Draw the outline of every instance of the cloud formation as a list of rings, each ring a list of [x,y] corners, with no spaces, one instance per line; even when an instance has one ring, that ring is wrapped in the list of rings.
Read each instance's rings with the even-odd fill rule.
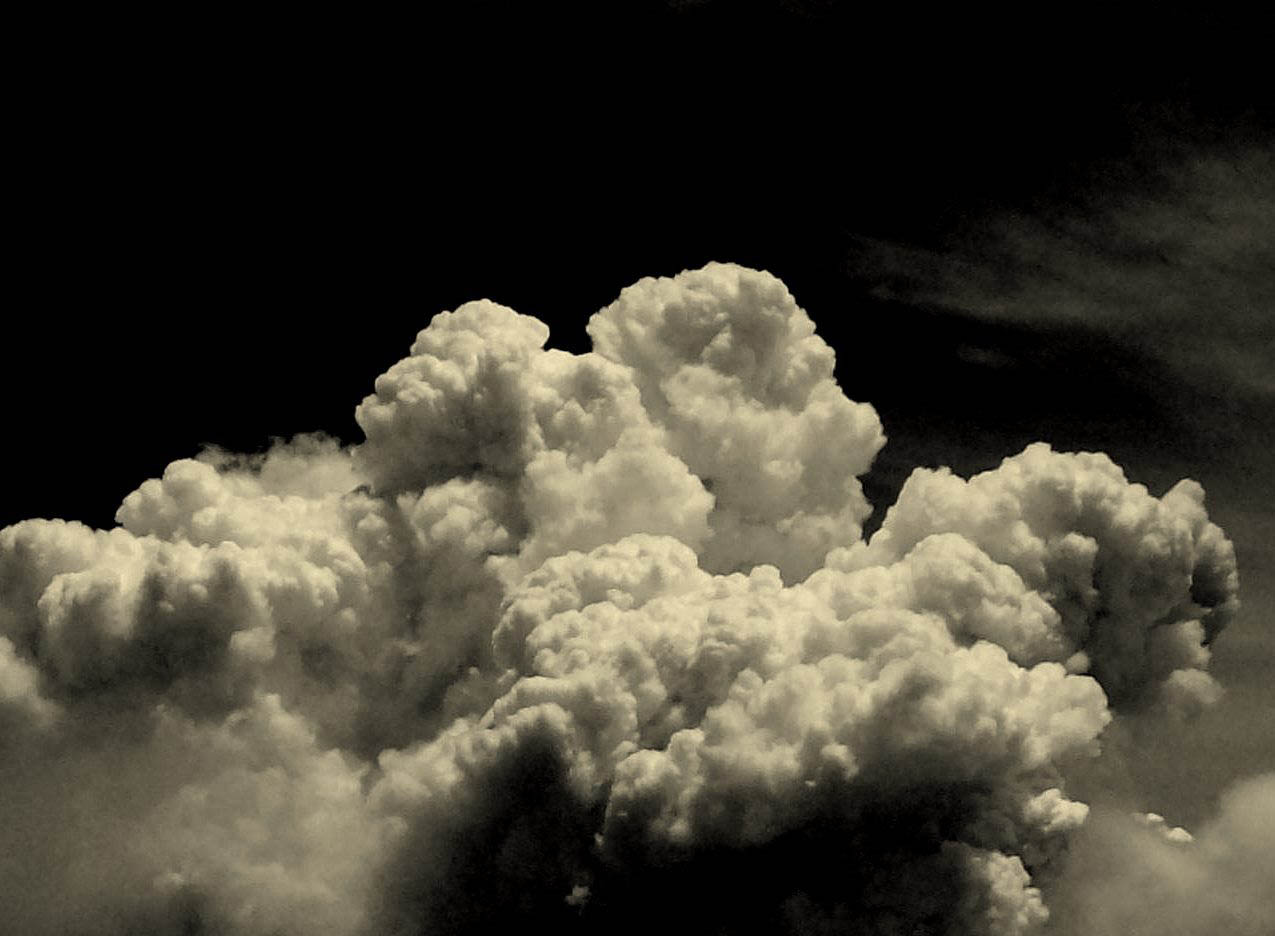
[[[873,408],[846,399],[833,379],[834,354],[781,282],[765,273],[717,263],[700,270],[636,283],[591,319],[592,353],[545,350],[545,325],[485,299],[436,316],[356,411],[367,440],[353,448],[306,436],[251,457],[216,451],[176,462],[124,499],[113,530],[35,519],[0,530],[0,818],[25,855],[0,865],[0,896],[23,932],[40,933],[209,932],[240,934],[481,932],[529,918],[570,931],[862,932],[1032,934],[1050,918],[1041,890],[1089,809],[1068,797],[1060,762],[1095,752],[1103,728],[1126,708],[1197,708],[1214,698],[1207,648],[1236,606],[1235,554],[1190,480],[1155,498],[1102,455],[1057,453],[1040,444],[967,481],[945,471],[917,470],[869,542],[860,537],[869,508],[859,483],[885,439]]]
[[[1066,869],[1050,896],[1056,919],[1051,931],[1061,934],[1131,934],[1181,933],[1190,936],[1224,932],[1245,936],[1259,936],[1275,929],[1275,872],[1268,858],[1275,846],[1275,774],[1262,774],[1239,781],[1223,793],[1217,814],[1194,833],[1170,825],[1156,814],[1129,814],[1110,808],[1096,810],[1084,829],[1074,837]]]

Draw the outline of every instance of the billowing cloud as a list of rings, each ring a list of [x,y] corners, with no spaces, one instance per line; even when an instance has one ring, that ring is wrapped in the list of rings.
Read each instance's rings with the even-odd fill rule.
[[[1102,455],[1057,453],[1040,444],[967,481],[947,471],[917,470],[869,542],[860,537],[869,509],[859,482],[885,440],[872,407],[846,399],[833,379],[834,355],[785,286],[769,274],[718,263],[673,278],[642,280],[591,320],[592,353],[547,350],[544,324],[486,300],[437,316],[356,410],[367,440],[353,448],[305,436],[250,458],[216,450],[176,462],[124,499],[113,530],[35,519],[0,530],[0,818],[26,857],[0,864],[0,895],[22,931],[37,933],[213,932],[239,934],[482,932],[528,919],[572,930],[1030,934],[1051,916],[1040,882],[1053,880],[1088,807],[1068,797],[1062,762],[1095,753],[1105,725],[1128,708],[1192,709],[1215,697],[1207,649],[1236,606],[1235,554],[1190,480],[1155,498]]]
[[[631,366],[645,408],[669,433],[669,447],[714,491],[713,536],[706,551],[706,563],[713,571],[730,571],[764,562],[777,566],[786,577],[802,577],[818,567],[829,548],[856,538],[870,508],[857,481],[885,441],[880,422],[871,406],[848,401],[833,379],[834,352],[815,332],[813,323],[779,280],[729,265],[713,264],[673,279],[646,279],[623,291],[617,300],[592,318],[588,328],[599,354]]]
[[[1056,453],[1039,442],[996,468],[965,481],[946,470],[919,469],[908,479],[872,541],[855,545],[835,560],[845,568],[876,567],[923,546],[932,534],[956,533],[980,549],[1006,573],[1021,577],[1021,583],[1053,608],[1046,634],[1006,634],[999,641],[1012,649],[1015,640],[1038,640],[1038,651],[1055,660],[1073,653],[1077,669],[1091,669],[1115,704],[1125,704],[1155,689],[1180,704],[1209,699],[1217,690],[1203,669],[1209,658],[1208,644],[1238,607],[1235,551],[1220,529],[1207,521],[1202,488],[1190,479],[1156,499],[1143,486],[1129,483],[1120,468],[1104,455]],[[989,585],[988,581],[927,564],[929,574],[950,577],[937,588],[940,603]]]

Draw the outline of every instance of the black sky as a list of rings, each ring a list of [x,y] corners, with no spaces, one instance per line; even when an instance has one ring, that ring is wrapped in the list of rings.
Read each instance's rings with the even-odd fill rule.
[[[874,299],[851,254],[862,237],[933,247],[995,212],[1062,203],[1155,159],[1161,137],[1202,144],[1265,133],[1258,41],[1249,25],[1218,16],[1018,17],[873,12],[814,0],[788,3],[474,4],[446,19],[372,23],[330,17],[80,22],[33,25],[11,176],[13,254],[3,387],[12,448],[0,522],[55,515],[108,525],[119,500],[140,481],[205,443],[254,450],[273,437],[320,429],[357,441],[352,408],[434,313],[484,295],[550,322],[553,346],[584,350],[586,318],[641,275],[670,275],[718,258],[768,269],[783,279],[836,349],[847,395],[876,404],[893,440],[870,484],[879,505],[912,465],[946,459],[969,471],[1042,434],[1062,446],[1158,445],[1179,403],[1157,392],[1156,364],[1082,329],[979,324],[945,310]]]

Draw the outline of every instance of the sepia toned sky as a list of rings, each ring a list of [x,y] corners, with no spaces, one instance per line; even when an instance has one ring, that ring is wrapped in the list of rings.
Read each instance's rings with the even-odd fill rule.
[[[1259,29],[1221,14],[994,14],[867,12],[835,1],[484,5],[393,26],[313,19],[34,24],[13,142],[9,325],[1,375],[8,426],[0,528],[33,517],[150,532],[182,530],[174,516],[145,498],[120,507],[148,478],[210,449],[251,454],[303,432],[337,441],[280,455],[279,477],[298,490],[368,482],[377,493],[422,490],[449,476],[444,461],[402,466],[390,437],[452,444],[363,401],[437,313],[489,299],[548,326],[547,347],[641,368],[651,363],[617,337],[599,340],[594,314],[647,316],[654,299],[620,291],[718,262],[769,272],[785,287],[835,355],[835,381],[847,399],[873,406],[886,438],[876,450],[866,421],[829,438],[868,470],[856,471],[871,510],[860,522],[866,539],[916,468],[946,468],[966,479],[1045,441],[1056,452],[1103,452],[1157,499],[1186,477],[1203,485],[1208,516],[1234,542],[1240,609],[1208,648],[1221,695],[1186,720],[1145,699],[1102,728],[1102,755],[1057,757],[1068,797],[1091,808],[1071,842],[1070,863],[1044,885],[1047,923],[1030,904],[1002,932],[1159,933],[1167,918],[1204,934],[1223,924],[1255,936],[1275,913],[1252,867],[1275,840],[1275,96],[1265,75]],[[160,718],[156,737],[181,739],[132,761],[124,722],[118,746],[64,757],[79,743],[71,735],[0,772],[14,841],[44,841],[31,867],[70,869],[39,888],[14,860],[0,864],[0,896],[35,893],[18,918],[35,933],[67,923],[39,903],[70,893],[83,932],[169,931],[172,910],[112,904],[99,891],[129,892],[141,874],[131,862],[100,879],[82,863],[153,831],[157,854],[189,820],[170,785],[198,786],[201,767],[180,761],[196,731]],[[517,863],[527,845],[499,838],[466,851],[466,830],[420,808],[378,882],[381,907],[332,931],[415,932],[445,913],[480,921],[463,894],[488,894],[483,846]],[[244,731],[206,742],[249,764],[280,756],[298,797],[331,798],[351,841],[373,841],[364,807],[331,791],[378,783],[377,803],[406,801],[433,749],[382,756],[376,775],[340,772],[321,754],[289,738],[323,736],[345,697],[324,701],[307,726],[257,700]],[[789,586],[817,564],[783,551],[741,522],[737,555],[698,544],[708,533],[668,506],[621,509],[616,534],[654,530],[693,543],[703,569],[745,568],[756,556],[780,566]],[[770,862],[817,873],[785,838],[760,864],[713,863],[738,844],[715,830],[690,865],[710,899],[730,892],[731,873],[785,895],[785,920],[807,920],[804,893],[767,876]],[[227,874],[193,890],[180,918],[208,927],[259,885],[279,898],[274,927],[318,925],[302,886]],[[523,562],[606,542],[602,533],[582,533],[565,495],[528,500]],[[39,662],[51,700],[84,709],[87,724],[118,702],[72,646]],[[409,714],[384,703],[384,724],[347,727],[342,758],[410,750]],[[298,881],[342,881],[349,870],[302,833],[274,856]],[[646,416],[675,440],[643,457],[679,459],[708,479],[694,433],[671,420],[639,380]],[[484,782],[547,789],[547,801],[575,802],[533,753],[481,775]],[[175,711],[221,711],[243,686],[163,685]],[[716,467],[717,530],[736,522],[752,469]],[[855,827],[857,848],[906,867],[883,843],[894,807]],[[643,859],[633,885],[689,900],[695,888]],[[624,900],[597,904],[629,865],[595,871],[595,904],[618,919]],[[437,599],[457,621],[509,596]],[[808,912],[825,927],[890,925],[889,918]],[[503,816],[510,802],[448,801],[458,816]],[[416,861],[466,870],[461,881],[413,877]],[[526,324],[490,325],[519,362]],[[898,768],[886,742],[865,747],[864,762]],[[899,884],[882,900],[928,907],[927,897]],[[355,471],[334,453],[371,439]],[[568,806],[527,820],[541,838]],[[836,450],[803,453],[807,468],[837,461]],[[684,569],[683,554],[656,550],[661,569]],[[95,801],[114,797],[120,806],[93,820]],[[14,609],[24,578],[2,581]]]

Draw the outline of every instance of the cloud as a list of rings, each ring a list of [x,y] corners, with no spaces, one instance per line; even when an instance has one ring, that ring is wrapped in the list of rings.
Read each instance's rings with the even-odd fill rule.
[[[857,543],[833,560],[848,570],[877,566],[908,554],[933,534],[956,533],[1020,577],[1022,585],[1046,601],[1057,615],[1034,626],[1046,658],[1066,659],[1075,654],[1074,665],[1094,673],[1116,706],[1136,702],[1154,690],[1184,707],[1217,693],[1204,669],[1209,657],[1208,644],[1239,607],[1235,550],[1218,527],[1207,520],[1202,487],[1185,479],[1160,498],[1127,481],[1122,470],[1102,453],[1058,453],[1038,442],[994,469],[964,480],[945,470],[918,469],[908,478],[880,528],[868,543]],[[988,585],[952,573],[937,591],[940,602],[958,600],[963,592]],[[1013,635],[1012,628],[999,637],[1008,647],[1030,635]],[[1003,573],[1003,588],[1016,583]],[[939,566],[931,565],[931,574],[944,575]]]
[[[872,407],[847,400],[833,379],[834,354],[780,281],[729,265],[713,264],[673,279],[645,279],[623,291],[618,299],[591,319],[588,328],[598,353],[632,367],[644,406],[669,434],[669,446],[712,490],[717,500],[710,519],[714,534],[706,549],[706,564],[715,571],[730,571],[761,563],[776,565],[788,577],[803,577],[817,567],[830,547],[858,535],[861,523],[871,510],[856,478],[866,472],[885,440],[879,419]]]
[[[544,324],[486,300],[437,316],[356,410],[367,440],[351,448],[305,436],[250,457],[215,450],[175,462],[124,499],[112,530],[34,519],[0,530],[0,821],[21,848],[0,865],[0,901],[22,932],[49,933],[361,934],[476,931],[532,920],[567,931],[898,932],[1028,934],[1050,916],[1043,891],[1089,809],[1068,795],[1062,763],[1094,754],[1105,726],[1124,711],[1204,706],[1218,691],[1207,673],[1208,647],[1237,604],[1234,553],[1190,480],[1155,498],[1105,457],[1032,447],[973,479],[919,468],[869,542],[860,538],[868,506],[859,481],[885,440],[874,409],[846,399],[833,379],[834,354],[781,282],[765,273],[717,263],[676,277],[639,281],[591,320],[592,353],[547,350]]]
[[[1167,153],[1157,153],[1156,168],[1141,173],[1121,166],[1096,180],[1083,198],[1064,205],[1036,206],[1030,214],[1001,213],[940,249],[865,239],[853,248],[860,276],[882,294],[935,304],[985,319],[1043,324],[1069,323],[1124,341],[1174,365],[1178,373],[1207,388],[1217,388],[1219,380],[1241,393],[1275,394],[1275,350],[1269,327],[1275,296],[1268,271],[1275,263],[1275,180],[1270,146],[1255,144],[1227,149],[1178,143]]]
[[[1050,931],[1062,934],[1140,934],[1171,933],[1193,936],[1222,932],[1250,936],[1269,933],[1275,925],[1275,875],[1268,858],[1275,845],[1275,773],[1242,779],[1223,793],[1216,815],[1193,834],[1169,825],[1156,814],[1129,814],[1110,808],[1096,809],[1084,829],[1074,837],[1064,873],[1049,895],[1056,919]]]

